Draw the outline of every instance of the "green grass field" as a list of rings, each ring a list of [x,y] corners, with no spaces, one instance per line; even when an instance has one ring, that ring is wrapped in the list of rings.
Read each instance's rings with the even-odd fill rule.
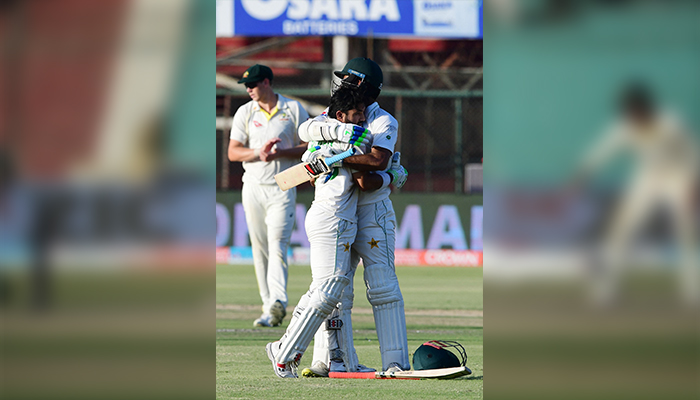
[[[477,268],[399,267],[397,271],[405,302],[409,350],[410,354],[424,342],[430,340],[456,340],[464,346],[468,355],[468,367],[473,371],[473,375],[453,380],[348,380],[315,378],[284,379],[276,378],[264,349],[266,343],[281,338],[290,319],[285,319],[282,327],[261,329],[252,327],[252,321],[260,315],[260,300],[252,266],[217,265],[216,317],[217,399],[303,399],[324,397],[335,398],[368,398],[377,399],[394,398],[417,399],[483,399],[483,269]],[[355,280],[355,302],[353,312],[354,343],[361,363],[376,368],[381,368],[381,359],[370,305],[366,299],[362,274],[359,270]],[[290,266],[288,286],[289,302],[288,315],[311,281],[310,268],[303,266]],[[313,342],[301,362],[299,371],[308,366],[312,359]]]

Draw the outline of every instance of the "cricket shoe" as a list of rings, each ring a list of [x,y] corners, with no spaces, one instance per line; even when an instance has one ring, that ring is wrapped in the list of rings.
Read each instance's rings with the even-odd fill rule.
[[[396,362],[393,362],[389,364],[389,368],[384,372],[388,373],[393,373],[403,371],[405,370]]]
[[[302,377],[308,377],[312,378],[319,377],[329,377],[329,369],[325,363],[321,361],[316,361],[311,367],[305,368],[302,372]]]
[[[285,364],[281,364],[277,363],[276,359],[276,355],[279,351],[281,346],[280,340],[275,342],[271,342],[266,345],[266,352],[268,357],[272,363],[274,372],[278,377],[283,378],[299,378],[296,372],[296,368],[299,362],[295,361],[289,362]]]
[[[270,312],[271,318],[270,323],[273,327],[281,325],[283,320],[286,315],[286,309],[278,299],[270,308]]]
[[[347,369],[344,362],[331,360],[331,364],[330,371],[333,372],[347,372]],[[371,368],[361,364],[358,364],[356,368],[356,372],[376,372],[376,369]]]
[[[273,317],[269,314],[262,314],[260,318],[256,319],[254,322],[254,327],[271,327],[273,326],[271,322]]]

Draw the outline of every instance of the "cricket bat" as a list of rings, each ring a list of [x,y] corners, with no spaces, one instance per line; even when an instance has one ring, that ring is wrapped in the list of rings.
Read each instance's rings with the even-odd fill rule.
[[[329,165],[342,160],[355,154],[356,149],[354,146],[346,151],[337,155],[323,159],[320,158],[311,162],[298,164],[279,173],[274,177],[279,187],[284,191],[308,181],[330,171]]]
[[[354,379],[406,379],[410,380],[431,379],[453,379],[462,376],[471,374],[472,372],[468,367],[464,366],[457,367],[436,369],[413,371],[383,372],[379,371],[375,372],[329,372],[329,378]]]

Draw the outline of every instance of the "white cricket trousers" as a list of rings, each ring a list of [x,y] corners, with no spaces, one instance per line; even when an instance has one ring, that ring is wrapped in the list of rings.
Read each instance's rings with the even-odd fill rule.
[[[700,273],[696,253],[696,229],[692,203],[694,184],[694,177],[684,171],[673,174],[653,174],[637,175],[626,190],[614,216],[606,238],[604,249],[604,268],[594,287],[596,300],[603,301],[611,299],[618,290],[622,273],[629,255],[630,247],[639,231],[647,220],[659,206],[670,214],[673,229],[677,243],[680,265],[677,276],[681,295],[687,300],[697,302],[700,298]]]
[[[334,215],[318,207],[311,206],[306,216],[305,226],[310,246],[310,261],[312,273],[312,279],[311,290],[333,276],[348,275],[352,267],[350,262],[351,250],[357,231],[357,227],[355,223],[338,218]]]
[[[297,360],[303,355],[315,334],[323,322],[337,305],[344,288],[328,283],[339,282],[338,277],[347,277],[351,267],[350,263],[351,247],[357,232],[356,223],[336,217],[334,213],[312,204],[306,216],[305,225],[307,234],[310,244],[310,260],[312,275],[312,281],[309,289],[300,299],[294,311],[292,319],[282,339],[282,346],[277,358],[277,363],[285,363],[293,360]]]
[[[287,293],[288,264],[287,259],[287,253],[295,219],[296,187],[283,192],[277,185],[261,185],[253,183],[244,183],[242,190],[242,201],[251,242],[254,265],[264,312],[269,312],[271,306],[278,300],[286,307],[288,302]]]

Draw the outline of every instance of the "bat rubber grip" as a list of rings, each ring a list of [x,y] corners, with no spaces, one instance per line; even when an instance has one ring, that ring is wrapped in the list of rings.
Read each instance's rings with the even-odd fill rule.
[[[355,154],[357,148],[353,147],[342,153],[336,155],[325,159],[324,162],[325,160],[326,165],[330,165],[337,162],[342,160]]]
[[[376,379],[376,372],[330,372],[328,377],[332,378],[357,379]]]

